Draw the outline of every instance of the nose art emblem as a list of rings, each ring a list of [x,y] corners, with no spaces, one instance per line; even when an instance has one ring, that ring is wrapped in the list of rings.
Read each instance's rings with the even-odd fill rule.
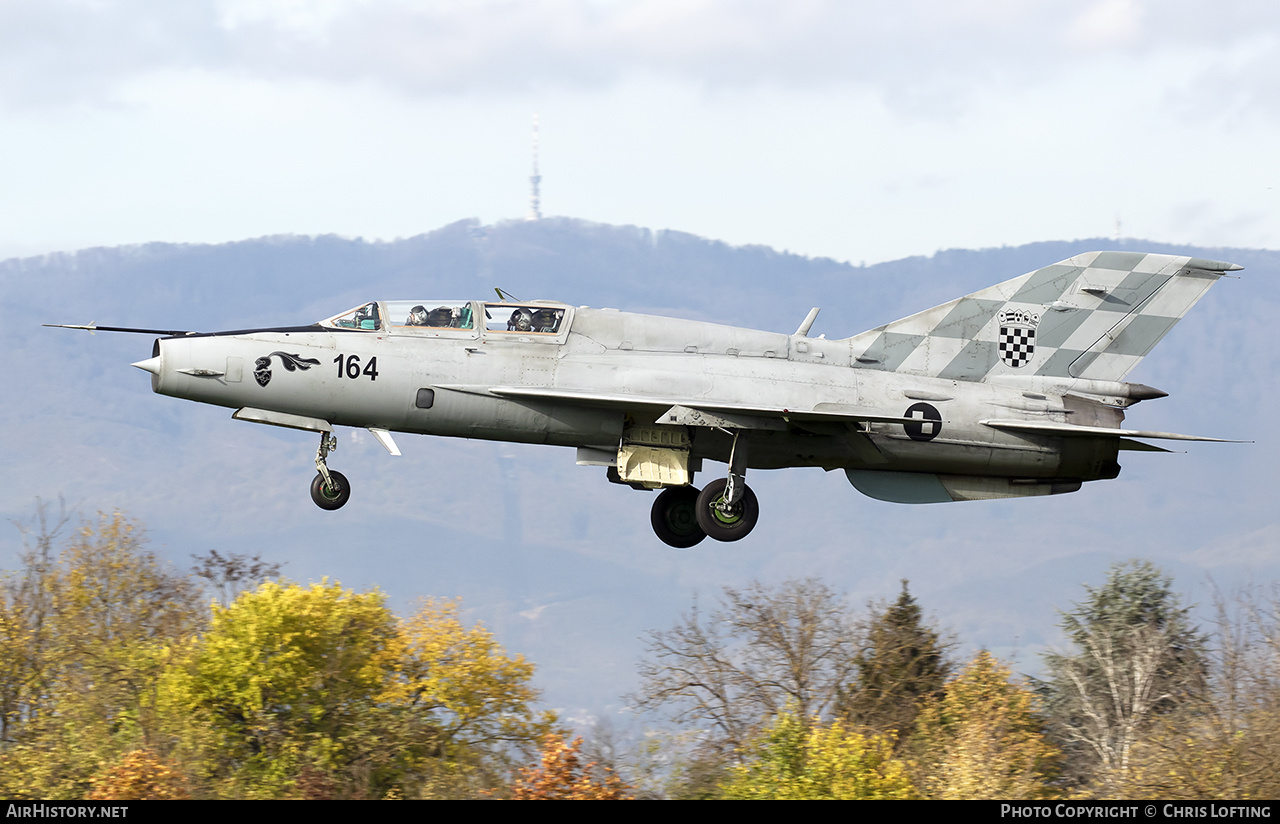
[[[291,372],[300,370],[305,371],[319,364],[319,360],[302,358],[296,354],[290,354],[279,351],[275,351],[266,356],[257,358],[255,362],[254,376],[258,384],[263,387],[267,386],[272,377],[271,364],[271,357],[279,356],[285,370]]]

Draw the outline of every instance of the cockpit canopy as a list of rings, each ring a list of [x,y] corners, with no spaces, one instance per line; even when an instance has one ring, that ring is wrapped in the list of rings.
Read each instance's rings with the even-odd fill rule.
[[[433,300],[370,302],[322,321],[321,325],[336,328],[411,334],[439,332],[450,330],[475,332],[478,316],[483,318],[481,330],[487,333],[516,333],[524,335],[556,336],[567,330],[567,321],[572,309],[566,304],[543,301],[525,303]]]

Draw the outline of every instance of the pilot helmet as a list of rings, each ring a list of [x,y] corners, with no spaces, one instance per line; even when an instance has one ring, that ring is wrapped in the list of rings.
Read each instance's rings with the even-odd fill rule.
[[[517,310],[515,321],[515,327],[517,331],[531,331],[533,327],[532,318],[532,314],[527,310]]]

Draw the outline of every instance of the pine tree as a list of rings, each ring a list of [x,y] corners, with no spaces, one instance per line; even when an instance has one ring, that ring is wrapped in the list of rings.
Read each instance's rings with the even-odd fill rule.
[[[921,702],[928,697],[938,695],[953,669],[948,654],[951,644],[945,641],[937,630],[925,622],[921,608],[908,590],[908,581],[904,578],[900,595],[892,604],[875,606],[864,628],[854,660],[855,678],[840,702],[838,715],[854,726],[878,732],[895,732],[902,741],[909,735]]]

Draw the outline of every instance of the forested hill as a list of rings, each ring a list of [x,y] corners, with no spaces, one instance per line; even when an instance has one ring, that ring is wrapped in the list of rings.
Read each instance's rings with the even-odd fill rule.
[[[514,221],[487,226],[468,219],[419,236],[387,242],[326,236],[274,236],[217,245],[158,243],[87,250],[0,262],[0,286],[6,305],[45,312],[64,320],[84,314],[123,325],[208,329],[215,327],[310,321],[362,300],[377,298],[455,298],[492,295],[495,285],[524,299],[547,298],[573,303],[715,319],[723,322],[790,331],[814,304],[829,314],[820,321],[830,337],[845,336],[1084,251],[1117,248],[1226,257],[1254,269],[1274,259],[1273,253],[1255,250],[1195,249],[1143,242],[1100,239],[1050,242],[976,251],[954,249],[868,267],[781,252],[762,246],[735,247],[676,231],[599,224],[562,218],[534,222]]]

